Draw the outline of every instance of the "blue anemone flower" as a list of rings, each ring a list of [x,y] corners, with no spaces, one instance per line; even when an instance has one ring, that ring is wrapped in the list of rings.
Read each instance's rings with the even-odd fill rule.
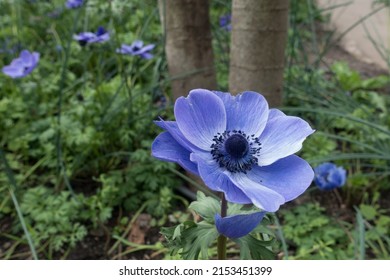
[[[27,50],[23,50],[18,58],[12,60],[12,62],[8,65],[3,67],[2,70],[3,73],[12,78],[19,78],[24,77],[31,73],[37,66],[39,61],[40,55],[38,52],[32,52],[32,53]]]
[[[68,9],[72,9],[77,8],[83,5],[83,0],[67,0],[67,2],[65,4]]]
[[[103,27],[99,27],[96,33],[90,32],[83,32],[76,35],[73,35],[73,38],[79,42],[79,44],[83,46],[87,44],[94,43],[101,43],[109,40],[110,39],[110,35],[109,34]]]
[[[300,118],[292,116],[287,116],[278,109],[268,109],[268,104],[264,97],[258,93],[249,91],[244,92],[236,96],[221,92],[214,92],[203,89],[191,90],[187,98],[182,97],[178,98],[174,107],[175,121],[156,121],[157,125],[166,130],[156,137],[152,145],[152,155],[159,159],[178,163],[185,169],[199,176],[211,190],[225,193],[226,200],[234,203],[245,204],[252,203],[259,208],[267,212],[276,212],[282,204],[294,199],[305,191],[312,182],[314,175],[313,170],[307,162],[294,154],[301,149],[303,141],[314,131],[307,122]]]
[[[322,190],[330,190],[341,187],[345,184],[346,180],[346,171],[343,167],[339,167],[332,163],[327,162],[321,164],[314,169],[315,175],[315,176],[314,180],[316,185]]]
[[[135,40],[131,45],[122,44],[121,47],[116,50],[117,53],[125,54],[142,57],[144,59],[150,59],[154,56],[153,55],[149,53],[155,46],[154,44],[150,44],[145,46],[143,42],[139,40]]]

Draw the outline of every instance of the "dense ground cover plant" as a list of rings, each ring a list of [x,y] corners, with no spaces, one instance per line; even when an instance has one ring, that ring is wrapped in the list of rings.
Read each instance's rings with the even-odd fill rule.
[[[12,78],[2,75],[0,80],[1,92],[1,145],[10,168],[7,173],[15,178],[14,190],[26,223],[33,229],[32,238],[37,248],[47,248],[42,250],[58,251],[64,248],[74,248],[76,243],[84,238],[89,230],[104,225],[113,215],[113,210],[136,211],[147,201],[146,211],[159,218],[167,214],[173,203],[172,189],[181,182],[169,171],[170,165],[160,163],[150,157],[150,141],[156,132],[149,125],[157,116],[167,114],[161,111],[164,107],[161,83],[164,66],[160,58],[147,62],[138,57],[123,57],[115,52],[121,38],[135,39],[144,37],[152,41],[159,40],[159,33],[144,36],[135,26],[159,25],[155,8],[152,16],[146,11],[138,11],[132,21],[122,25],[116,25],[112,21],[121,22],[127,14],[118,14],[118,3],[109,6],[105,1],[88,1],[77,9],[62,10],[55,18],[47,17],[47,12],[65,5],[63,1],[28,3],[15,2],[1,2],[2,20],[1,40],[10,40],[2,54],[3,71]],[[0,219],[14,214],[7,188],[2,188],[3,198],[0,210]],[[100,9],[105,16],[109,15],[111,25],[104,29],[100,26],[96,33],[77,33],[81,31],[96,28],[98,21],[94,15]],[[33,46],[39,49],[42,55],[38,65],[37,53],[32,53],[31,64],[28,51],[22,51],[21,58],[14,58],[24,46]],[[21,12],[27,15],[23,24],[18,25],[17,34],[10,32]],[[6,229],[16,237],[20,229],[16,218],[13,225]],[[31,28],[34,23],[36,38],[18,36]],[[9,176],[1,172],[1,186],[9,185]],[[144,50],[139,54],[152,59],[152,54]],[[132,13],[135,7],[127,3],[128,13]],[[23,72],[17,72],[20,63]],[[108,23],[108,17],[100,19]],[[48,199],[42,202],[42,196]],[[33,17],[35,12],[39,19]],[[153,175],[161,172],[161,176]],[[115,30],[114,26],[122,27]],[[148,51],[152,50],[149,44]]]

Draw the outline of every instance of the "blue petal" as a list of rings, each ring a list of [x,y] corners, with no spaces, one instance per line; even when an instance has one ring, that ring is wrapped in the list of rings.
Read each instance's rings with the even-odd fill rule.
[[[207,153],[191,153],[191,160],[197,163],[198,167],[199,174],[202,179],[207,186],[211,189],[215,191],[224,192],[226,200],[233,203],[246,204],[252,203],[250,199],[236,186],[231,182],[229,178],[212,158],[211,154]]]
[[[297,156],[293,155],[279,160],[271,165],[262,167],[256,166],[248,173],[248,177],[253,181],[258,182],[262,185],[274,191],[283,196],[286,202],[293,200],[304,192],[310,185],[314,176],[313,170],[307,162],[299,157]]]
[[[326,162],[319,165],[315,168],[315,172],[316,174],[320,174],[324,175],[337,167],[335,164],[328,162]]]
[[[20,57],[26,67],[29,67],[33,65],[33,55],[27,50],[23,50],[22,52],[21,50]]]
[[[272,121],[271,120],[277,117],[286,116],[283,112],[278,109],[273,108],[269,110],[268,121]]]
[[[190,151],[200,150],[199,149],[187,140],[179,129],[177,123],[174,121],[165,121],[161,119],[161,121],[154,121],[155,124],[164,129],[168,131],[177,142],[186,149]]]
[[[250,233],[260,223],[264,216],[265,216],[266,212],[258,212],[250,214],[243,214],[225,217],[223,218],[218,214],[215,215],[215,224],[217,229],[219,233],[227,237],[232,238],[239,238],[244,236]]]
[[[8,76],[12,78],[19,78],[24,76],[24,73],[23,68],[12,66],[5,66],[2,68],[2,72]]]
[[[163,160],[177,163],[185,169],[190,172],[194,174],[198,175],[197,166],[196,164],[190,161],[190,152],[183,147],[171,136],[169,132],[164,132],[159,134],[156,138],[152,144],[152,155],[157,158]]]
[[[302,148],[302,144],[306,137],[313,133],[314,131],[307,122],[300,118],[291,116],[282,116],[278,111],[273,111],[273,117],[268,121],[266,126],[259,139],[262,146],[258,160],[258,166],[264,166],[269,165],[280,159],[296,153]],[[280,115],[276,117],[275,115]]]
[[[117,54],[118,53],[125,54],[132,54],[132,51],[131,46],[125,44],[121,44],[121,47],[116,49]]]
[[[181,97],[177,99],[174,109],[175,116],[179,129],[183,134],[191,143],[204,150],[209,151],[211,150],[210,146],[212,145],[214,136],[225,131],[226,127],[226,113],[222,100],[210,91],[201,89],[197,89],[190,92],[187,98]]]
[[[108,32],[103,28],[104,27],[99,26],[96,33],[97,36],[100,36]]]
[[[103,33],[99,35],[89,39],[89,43],[101,43],[109,40],[110,38],[110,36],[108,32],[104,33]]]
[[[134,48],[141,49],[143,46],[143,41],[139,40],[135,40],[132,44],[131,46],[134,50]]]
[[[40,57],[40,53],[36,52],[34,52],[32,53],[33,59],[33,66],[36,66],[39,61]]]
[[[153,48],[157,45],[152,44],[148,44],[150,45],[147,45],[141,49],[141,50],[145,52],[150,51],[153,49],[155,49]]]
[[[145,52],[143,53],[140,54],[140,56],[144,59],[148,59],[146,60],[153,58],[153,55],[149,53]]]
[[[88,41],[96,37],[96,34],[95,34],[91,32],[84,32],[77,34],[73,35],[73,39],[78,40],[76,41],[81,41],[90,42]]]
[[[345,184],[346,180],[346,170],[344,168],[340,167],[339,167],[335,170],[334,174],[331,175],[333,180],[335,180],[338,184],[339,187],[343,186]]]
[[[244,132],[248,135],[254,135],[258,137],[264,129],[267,122],[269,109],[268,108],[268,103],[262,95],[256,92],[246,91],[234,97],[228,93],[218,92],[213,92],[218,96],[219,96],[224,103],[226,109],[227,119],[227,130],[240,130]]]
[[[267,212],[276,212],[282,204],[286,202],[284,197],[280,194],[272,189],[264,186],[261,180],[251,180],[248,175],[254,171],[249,171],[248,174],[240,173],[232,173],[228,175],[233,184],[239,188],[251,201],[254,205],[263,210]],[[275,180],[279,180],[276,177]]]

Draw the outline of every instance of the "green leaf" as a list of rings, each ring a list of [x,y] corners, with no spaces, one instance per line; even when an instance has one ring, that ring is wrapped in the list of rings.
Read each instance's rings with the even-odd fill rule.
[[[245,235],[247,236],[237,239],[232,240],[240,246],[240,259],[245,260],[256,260],[275,259],[275,253],[266,247],[272,246],[274,242],[274,239],[267,241],[258,240],[254,236],[250,235]]]
[[[208,250],[219,234],[215,226],[204,221],[196,223],[188,221],[184,223],[177,226],[166,228],[162,228],[161,232],[167,240],[167,246],[171,251],[171,255],[177,254],[179,251],[183,259],[190,260],[194,260],[198,259],[200,253],[202,259],[208,259]]]
[[[377,213],[377,211],[374,207],[369,205],[361,204],[360,207],[361,212],[364,218],[368,220],[372,220],[376,217]]]
[[[192,202],[189,206],[189,209],[191,209],[201,216],[203,219],[210,223],[214,223],[214,218],[215,214],[220,212],[220,202],[216,200],[217,199],[211,197],[205,196],[205,194],[199,191],[197,193],[197,201]]]
[[[239,204],[229,203],[228,206],[227,212],[227,216],[237,215],[242,214],[249,214],[258,212],[262,211],[260,209],[253,205],[254,206],[250,206]]]
[[[185,233],[183,250],[182,255],[185,260],[193,259],[197,260],[200,252],[202,259],[208,259],[208,250],[213,242],[215,241],[219,234],[215,226],[204,222],[199,222],[196,227],[192,227],[188,229]]]

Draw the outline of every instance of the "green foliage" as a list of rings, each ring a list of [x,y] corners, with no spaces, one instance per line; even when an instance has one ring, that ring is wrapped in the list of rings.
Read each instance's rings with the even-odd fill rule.
[[[189,260],[192,259],[198,259],[200,252],[202,259],[208,259],[208,251],[210,247],[215,241],[219,234],[215,226],[211,224],[204,221],[197,223],[191,221],[187,221],[177,226],[169,228],[163,228],[161,232],[167,240],[167,246],[171,251],[171,255],[175,255],[179,252],[183,259]]]
[[[320,133],[316,133],[309,137],[306,141],[305,149],[302,152],[302,157],[309,161],[317,158],[326,156],[336,151],[337,147],[337,145],[336,141],[331,139],[325,135]]]
[[[308,139],[302,150],[302,156],[314,165],[327,161],[333,161],[348,169],[348,186],[342,194],[347,199],[346,204],[351,207],[362,202],[363,196],[362,190],[373,196],[378,187],[387,188],[388,182],[386,174],[390,173],[390,132],[388,128],[390,123],[390,116],[387,108],[390,103],[390,98],[378,92],[389,85],[390,78],[386,76],[381,76],[365,79],[357,72],[352,70],[344,63],[339,62],[332,65],[332,76],[326,77],[323,70],[311,71],[295,66],[287,72],[287,77],[291,82],[289,96],[290,105],[299,106],[290,109],[294,112],[299,112],[306,119],[310,120],[317,132]],[[375,180],[379,175],[380,180]]]
[[[209,223],[213,223],[215,218],[214,217],[215,213],[219,213],[220,209],[221,206],[219,201],[214,198],[206,196],[204,193],[198,191],[197,196],[197,200],[193,201],[188,208],[194,211],[202,217],[205,221]]]
[[[353,257],[352,247],[344,246],[350,242],[347,235],[350,226],[347,224],[339,224],[334,221],[325,214],[325,209],[316,203],[309,203],[293,208],[295,209],[281,211],[283,228],[283,233],[287,241],[296,251],[294,259],[349,259]]]
[[[368,249],[370,253],[374,254],[378,259],[390,259],[390,240],[389,236],[390,228],[390,219],[388,210],[380,209],[377,203],[371,204],[361,204],[357,212],[362,215],[363,222],[362,226],[364,230],[364,246]]]
[[[385,5],[390,6],[390,0],[375,0],[374,3],[375,4],[380,4],[381,3]]]
[[[287,67],[285,73],[285,97],[286,112],[299,115],[310,122],[316,132],[306,140],[300,153],[313,167],[323,162],[330,161],[347,169],[347,184],[338,191],[338,200],[347,213],[353,210],[354,205],[360,205],[361,215],[352,220],[345,216],[337,216],[337,211],[328,211],[316,204],[311,203],[298,206],[290,210],[282,211],[282,230],[286,245],[284,251],[285,256],[292,259],[331,259],[388,258],[388,235],[390,231],[387,226],[388,211],[385,200],[388,195],[390,167],[390,116],[389,112],[390,98],[387,93],[390,80],[388,75],[366,78],[341,61],[328,66],[324,62],[328,51],[332,49],[333,30],[316,32],[317,22],[326,19],[322,14],[320,19],[313,20],[319,10],[312,5],[312,1],[291,1],[290,26],[287,51]],[[385,226],[377,227],[379,218]],[[324,191],[321,196],[329,196]],[[311,192],[320,192],[314,188]],[[383,195],[383,200],[377,199]]]
[[[54,250],[72,246],[84,238],[91,229],[101,226],[111,218],[114,210],[120,208],[131,214],[147,201],[147,212],[158,218],[166,218],[174,203],[173,190],[180,182],[170,170],[174,166],[151,158],[150,146],[159,129],[152,122],[160,115],[166,117],[166,105],[160,101],[165,90],[166,63],[161,59],[163,49],[159,43],[162,39],[157,7],[152,0],[134,2],[91,0],[83,8],[70,10],[64,9],[64,1],[0,1],[0,67],[9,63],[23,49],[40,52],[41,56],[38,67],[29,75],[21,79],[12,79],[3,75],[0,81],[0,143],[14,172],[18,187],[18,198],[22,203],[36,244],[49,243],[49,247]],[[145,60],[135,57],[116,54],[115,49],[122,43],[131,44],[136,38],[155,45],[155,59]],[[72,37],[74,33],[85,31],[96,31],[98,26],[104,26],[111,33],[111,40],[105,43],[81,47]],[[6,188],[0,188],[0,218],[13,214],[12,202]],[[0,169],[0,186],[7,186],[8,180]],[[13,230],[16,235],[20,232],[20,228],[16,223]],[[58,7],[62,7],[55,16],[51,15]],[[62,204],[60,215],[55,211]],[[47,195],[50,200],[42,200]]]
[[[106,174],[101,174],[99,180],[102,185],[102,190],[108,194],[106,200],[110,205],[115,206],[122,205],[126,211],[132,212],[137,210],[144,201],[149,201],[147,209],[149,213],[159,217],[169,212],[171,208],[172,192],[173,187],[180,183],[168,169],[174,168],[174,164],[158,161],[150,156],[150,151],[146,148],[151,146],[148,140],[142,149],[137,149],[131,156],[131,161],[127,169],[113,170]]]
[[[74,247],[78,241],[82,240],[87,235],[87,228],[82,224],[86,221],[80,217],[79,212],[84,209],[78,198],[72,197],[70,193],[65,191],[56,194],[51,190],[40,185],[39,187],[28,189],[23,197],[21,204],[21,209],[25,216],[26,221],[30,226],[30,232],[34,241],[36,246],[42,245],[44,241],[50,240],[50,243],[54,250],[59,250],[65,246]]]
[[[323,14],[322,14],[320,9],[311,1],[303,0],[295,0],[297,1],[293,1],[290,3],[291,15],[291,20],[293,24],[306,25],[311,25],[314,21],[320,22],[325,20]]]
[[[260,240],[251,235],[248,235],[236,240],[235,240],[240,247],[240,259],[245,260],[250,260],[275,259],[275,255],[271,250],[266,247],[268,247],[272,246],[274,244],[274,240],[268,241]]]

